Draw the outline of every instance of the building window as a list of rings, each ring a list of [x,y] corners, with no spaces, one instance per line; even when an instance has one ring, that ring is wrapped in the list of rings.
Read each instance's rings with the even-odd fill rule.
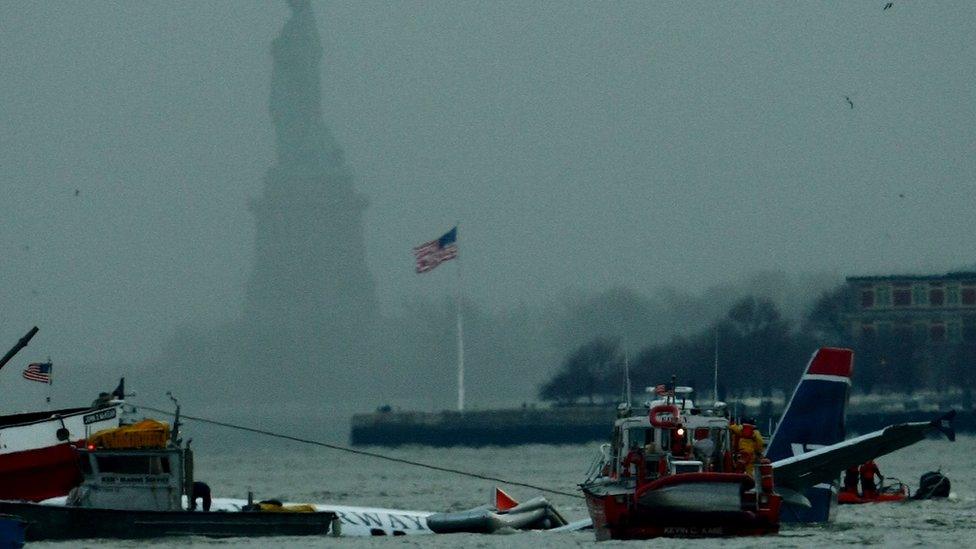
[[[961,291],[961,299],[962,305],[967,306],[971,306],[976,305],[976,288],[972,287],[964,287]]]
[[[912,296],[910,288],[906,287],[895,287],[893,291],[893,302],[894,306],[910,306],[912,302]],[[976,292],[974,292],[974,298],[976,298]]]
[[[929,303],[934,307],[940,307],[944,305],[945,297],[945,291],[941,288],[931,288],[929,292]]]
[[[861,291],[861,307],[866,309],[874,307],[875,301],[875,293],[873,289],[866,289]]]
[[[930,340],[934,342],[946,342],[946,328],[945,324],[939,323],[934,323],[929,327]]]

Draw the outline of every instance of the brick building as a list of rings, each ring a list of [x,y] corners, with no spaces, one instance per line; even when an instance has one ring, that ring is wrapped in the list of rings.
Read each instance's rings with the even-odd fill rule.
[[[861,341],[865,338],[887,340],[891,337],[898,339],[908,337],[916,344],[927,343],[937,347],[941,345],[976,342],[976,272],[955,272],[942,275],[914,276],[872,276],[847,278],[849,296],[844,319],[854,341]]]

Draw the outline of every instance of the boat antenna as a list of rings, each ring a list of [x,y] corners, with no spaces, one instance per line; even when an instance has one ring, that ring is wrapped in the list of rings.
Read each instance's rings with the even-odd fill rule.
[[[180,406],[178,401],[169,390],[165,393],[175,405],[175,409],[173,427],[171,435],[171,443],[175,446],[179,446],[179,429],[181,425],[180,418]]]
[[[632,389],[629,368],[629,359],[625,354],[624,358],[625,382],[626,398],[627,406],[630,407],[632,406]]]
[[[713,388],[714,400],[716,403],[719,401],[718,386],[719,354],[719,336],[718,325],[716,325],[714,337],[714,373]]]

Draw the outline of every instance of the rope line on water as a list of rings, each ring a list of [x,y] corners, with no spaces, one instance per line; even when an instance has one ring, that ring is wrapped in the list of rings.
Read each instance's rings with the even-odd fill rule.
[[[514,481],[486,475],[399,458],[377,453],[295,436],[199,417],[188,415],[181,412],[180,418],[237,430],[244,431],[340,451],[429,469],[449,473],[516,486],[526,487],[548,493],[560,495],[579,499],[584,497],[578,494],[561,491],[527,483]],[[143,405],[132,405],[133,407],[173,416],[174,412]]]

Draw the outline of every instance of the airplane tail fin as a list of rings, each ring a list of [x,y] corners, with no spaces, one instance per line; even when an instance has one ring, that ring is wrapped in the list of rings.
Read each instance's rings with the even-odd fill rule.
[[[953,423],[956,415],[956,410],[950,410],[949,412],[937,418],[931,422],[932,426],[945,435],[949,441],[954,442],[956,438],[956,435]]]
[[[766,456],[774,462],[822,446],[843,441],[846,435],[845,420],[853,367],[853,350],[825,347],[816,351],[811,358],[783,414],[770,443]]]
[[[774,462],[842,441],[846,438],[845,420],[853,369],[853,350],[825,347],[816,351],[811,358],[792,396],[785,409],[766,452],[767,457]],[[804,505],[783,504],[780,519],[787,522],[826,522],[833,516],[836,506],[837,488],[836,483],[826,483],[804,490]]]

